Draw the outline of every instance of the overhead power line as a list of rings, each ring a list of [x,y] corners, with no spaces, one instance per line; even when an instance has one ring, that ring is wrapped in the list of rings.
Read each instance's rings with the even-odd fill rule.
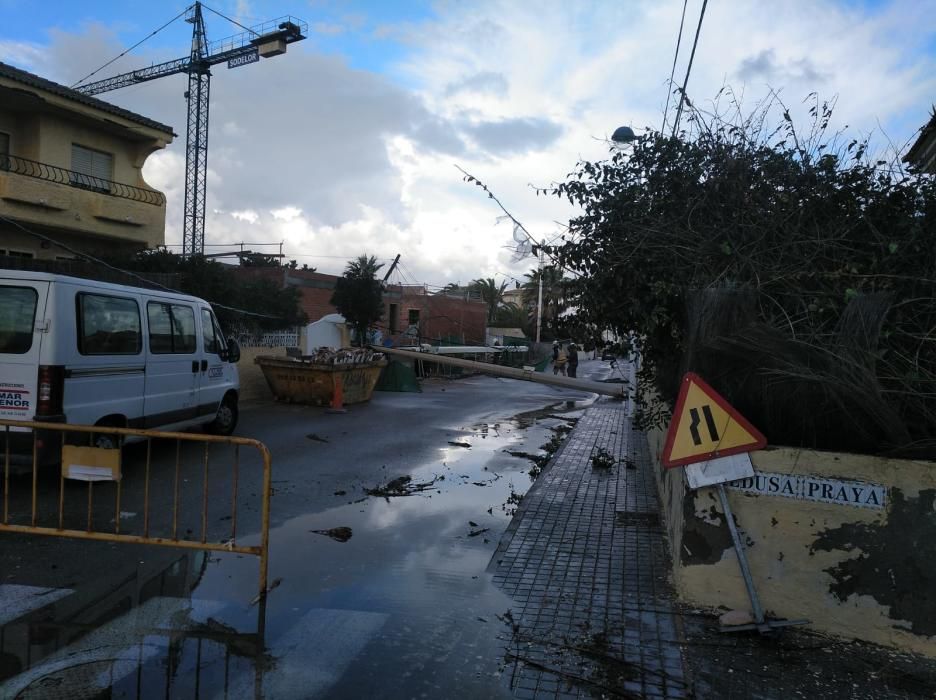
[[[664,110],[663,121],[661,128],[661,134],[665,128],[669,105],[673,89],[673,81],[680,48],[688,0],[684,0],[684,3],[679,28],[671,73],[668,83],[667,98]]]
[[[133,272],[112,265],[100,259],[78,250],[45,235],[31,230],[23,226],[18,222],[0,215],[0,221],[14,226],[26,234],[60,248],[82,259],[102,266],[112,271],[117,272],[164,291],[172,293],[190,295],[184,292],[162,285]],[[280,317],[252,312],[224,305],[210,300],[206,300],[213,306],[244,315],[275,320],[284,320]]]
[[[708,0],[703,0],[702,6],[699,19],[687,68],[686,75],[680,93],[680,98],[676,116],[673,127],[672,135],[675,136],[681,116],[683,106],[686,100],[686,89],[690,75],[704,17]]]

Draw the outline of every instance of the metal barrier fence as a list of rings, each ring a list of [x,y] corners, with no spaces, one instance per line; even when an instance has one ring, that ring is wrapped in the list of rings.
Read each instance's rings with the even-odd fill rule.
[[[3,441],[3,496],[0,532],[8,532],[246,554],[259,557],[259,598],[264,598],[267,589],[270,507],[272,489],[271,456],[264,443],[247,438],[100,426],[88,426],[0,419]],[[124,491],[120,448],[106,449],[98,446],[107,436],[115,436],[115,444],[130,438],[145,442],[145,460],[142,491],[143,513],[142,531],[137,533],[122,531],[122,522],[128,517],[120,510]],[[240,545],[237,541],[239,483],[241,479],[241,447],[256,450],[262,462],[260,545]],[[209,538],[209,484],[210,448],[231,446],[231,489],[230,508],[223,520],[230,519],[230,530],[222,541]],[[153,476],[153,441],[169,441],[175,444],[171,491],[171,523],[161,535],[154,534],[152,498]],[[193,475],[182,468],[182,444],[202,445],[199,473],[194,475],[201,483],[201,508],[196,528],[200,523],[200,535],[192,539],[180,538],[180,496]],[[61,453],[58,481],[57,511],[51,519],[55,524],[43,524],[39,506],[40,456],[51,448]],[[11,511],[11,467],[17,456],[24,457],[31,470],[31,488],[25,512]],[[75,520],[74,514],[66,511],[66,480],[86,481],[87,485],[87,510],[84,529],[66,526],[66,520]],[[102,529],[95,524],[95,483],[115,481],[113,529]],[[213,498],[210,502],[215,509],[220,499]],[[80,465],[82,461],[92,462],[91,466]]]

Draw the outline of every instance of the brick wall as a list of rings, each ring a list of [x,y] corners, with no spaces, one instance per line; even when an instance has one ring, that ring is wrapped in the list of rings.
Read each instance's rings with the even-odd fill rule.
[[[460,343],[481,345],[485,344],[486,316],[486,305],[478,300],[428,294],[424,287],[388,285],[384,295],[384,318],[377,324],[385,336],[398,341],[409,326],[410,310],[418,311],[421,342],[431,342],[447,338],[457,338]],[[262,278],[271,280],[283,286],[289,285],[299,288],[301,295],[301,306],[311,322],[338,311],[330,303],[337,276],[317,272],[276,268],[235,267],[235,274],[250,279]]]

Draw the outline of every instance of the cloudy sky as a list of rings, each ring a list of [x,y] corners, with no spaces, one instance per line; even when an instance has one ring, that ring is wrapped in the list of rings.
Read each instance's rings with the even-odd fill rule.
[[[463,182],[456,164],[483,180],[537,238],[554,238],[574,211],[560,201],[537,196],[532,188],[562,180],[579,160],[606,157],[610,133],[619,125],[660,128],[683,4],[680,0],[394,2],[354,0],[210,0],[208,6],[248,26],[288,14],[308,22],[308,40],[293,45],[286,55],[234,70],[218,65],[212,79],[206,244],[281,242],[288,257],[326,272],[340,272],[348,259],[365,252],[387,260],[402,253],[401,281],[437,285],[479,277],[520,278],[535,261],[512,262],[511,231],[485,193]],[[885,146],[903,147],[927,118],[936,93],[936,0],[786,0],[778,3],[714,0],[708,3],[688,91],[695,102],[703,103],[727,83],[752,107],[771,88],[797,111],[810,91],[838,101],[836,124]],[[70,86],[183,11],[187,2],[0,0],[0,59]],[[144,170],[148,183],[168,193],[167,244],[181,243],[185,129],[185,76],[174,76],[100,96],[173,126],[180,135],[169,148],[149,158]],[[192,29],[180,19],[95,76],[100,77],[187,54]],[[685,35],[675,75],[682,81],[702,0],[688,0]],[[205,11],[209,41],[241,31],[218,15]]]

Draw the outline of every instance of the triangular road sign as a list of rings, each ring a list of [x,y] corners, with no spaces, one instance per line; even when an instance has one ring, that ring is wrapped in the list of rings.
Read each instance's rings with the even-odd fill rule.
[[[661,461],[665,467],[671,468],[760,449],[766,446],[766,438],[742,416],[721,396],[696,374],[689,372],[683,377],[677,402],[667,434]]]

